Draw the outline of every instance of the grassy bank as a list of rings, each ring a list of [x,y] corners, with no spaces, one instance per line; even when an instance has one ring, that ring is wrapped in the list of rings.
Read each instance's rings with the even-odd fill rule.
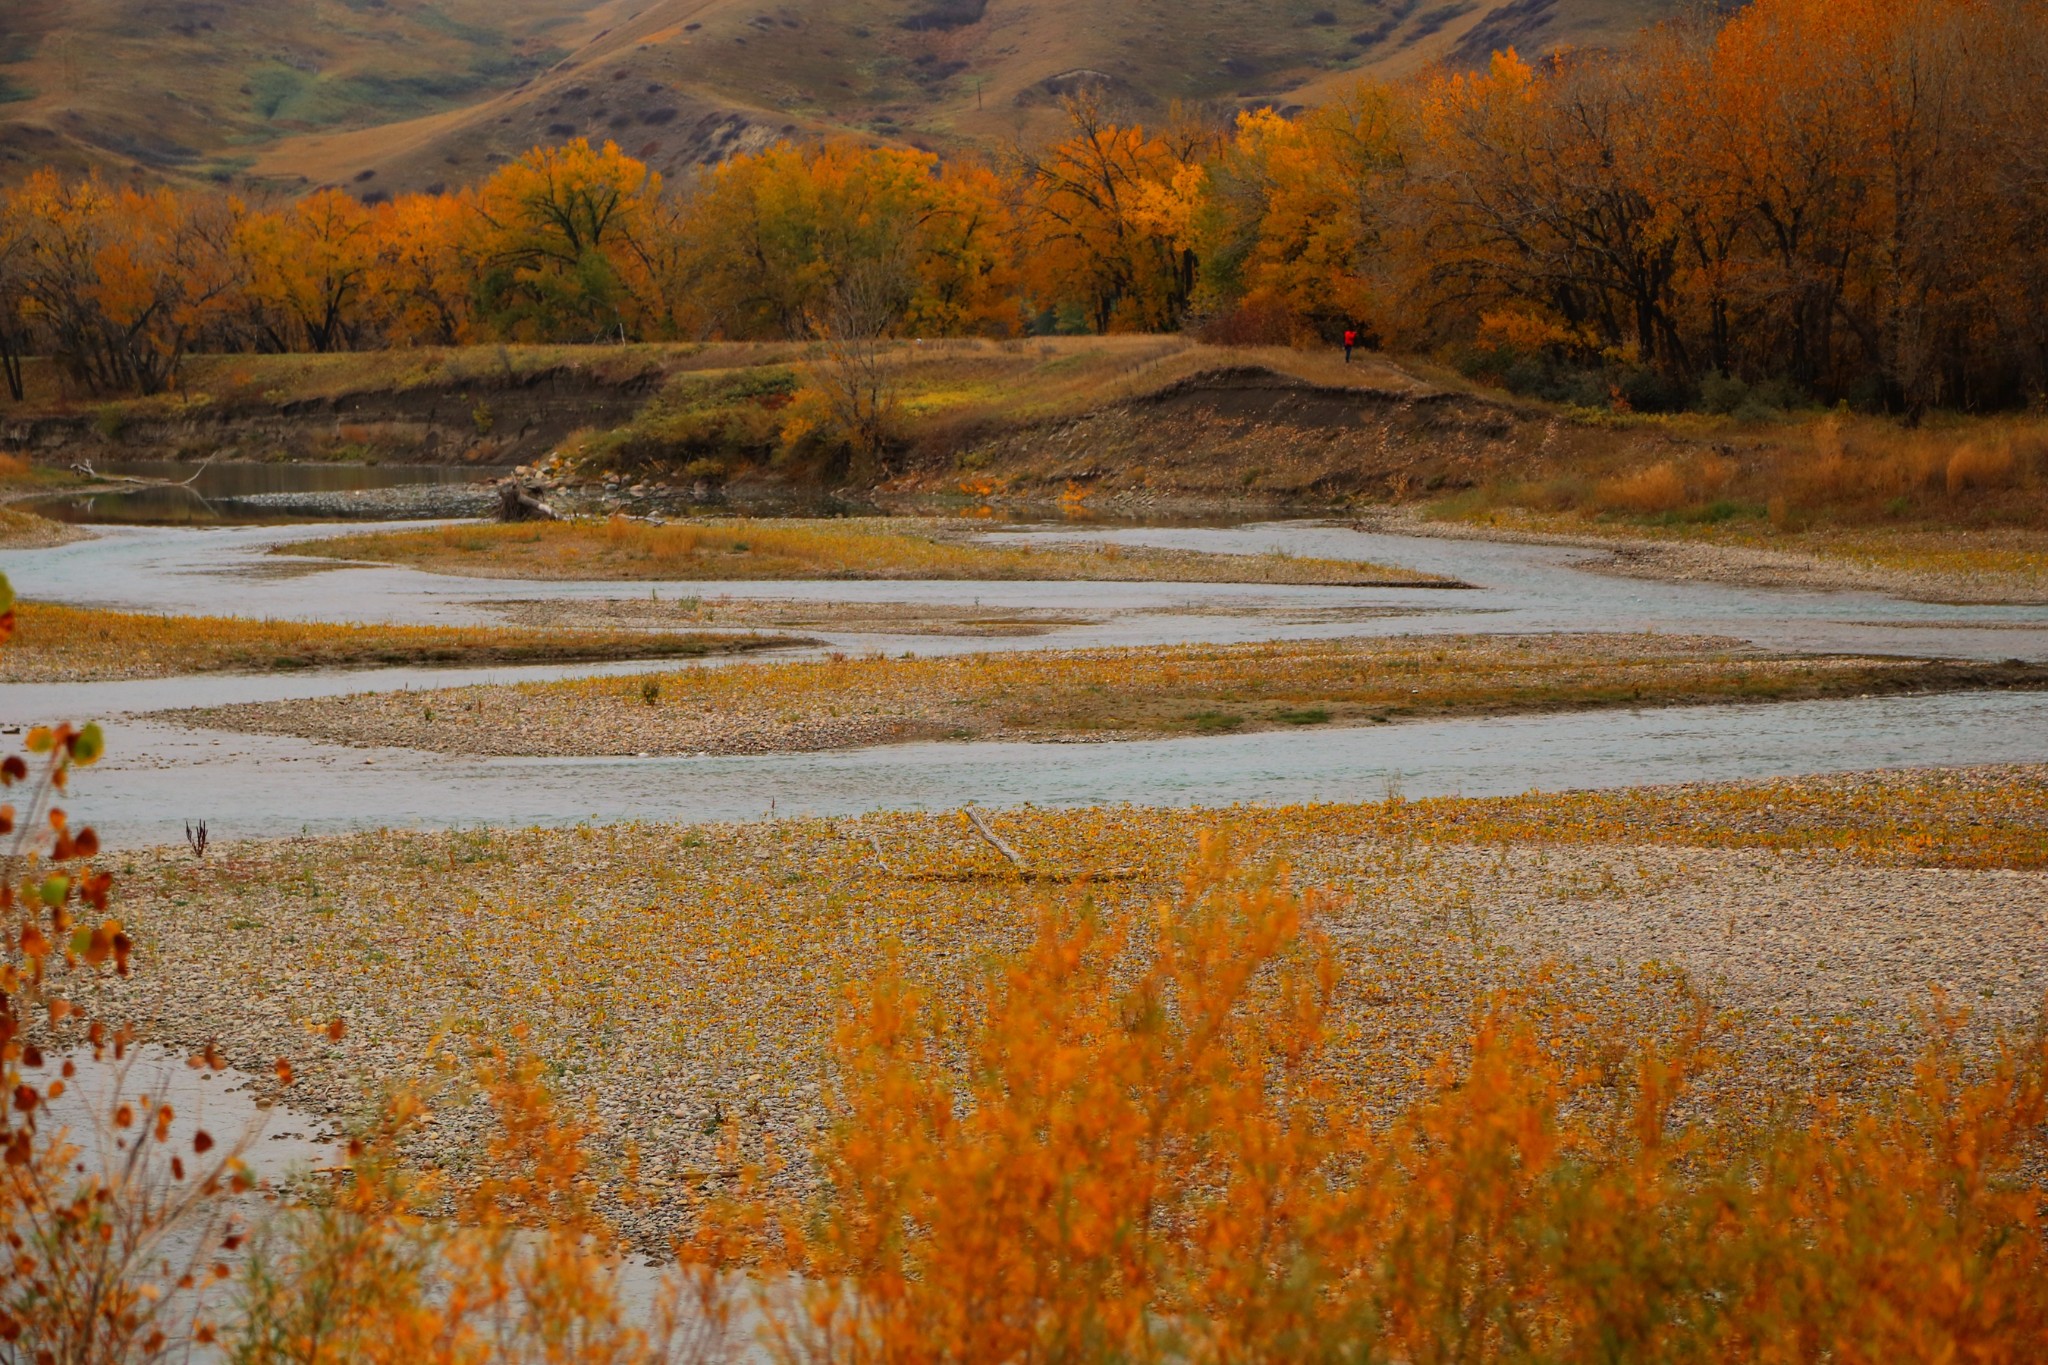
[[[249,704],[172,713],[188,723],[354,744],[393,745],[457,754],[608,755],[806,751],[930,739],[1074,740],[1217,734],[1574,708],[1803,699],[1895,690],[2044,685],[2048,670],[2026,665],[1956,665],[1856,658],[1778,656],[1719,640],[1651,635],[1575,635],[1429,637],[972,655],[940,658],[839,658],[645,676]]]
[[[1726,577],[1824,584],[1831,570],[1840,586],[1871,587],[1919,596],[1966,601],[2048,601],[2048,421],[2031,415],[1984,418],[1938,417],[1916,430],[1874,417],[1811,414],[1754,424],[1709,417],[1607,418],[1585,424],[1568,455],[1541,467],[1490,478],[1428,507],[1430,518],[1488,533],[1636,540],[1752,553],[1725,561]]]
[[[81,533],[73,527],[12,507],[0,505],[0,548],[11,549],[39,548],[67,543],[80,537]]]
[[[1328,585],[1451,585],[1431,575],[1361,561],[1208,553],[1111,545],[1008,546],[968,540],[974,524],[880,519],[813,521],[763,519],[655,524],[621,518],[513,525],[464,525],[323,539],[282,547],[281,553],[401,564],[434,572],[502,578],[708,581],[831,579],[1163,581]]]
[[[797,342],[712,342],[615,345],[485,345],[303,354],[195,355],[186,359],[180,391],[144,398],[99,398],[77,391],[46,361],[26,364],[27,400],[7,413],[29,417],[87,412],[112,431],[126,421],[376,394],[517,386],[569,371],[605,386],[660,390],[674,384],[682,397],[753,376],[755,397],[804,378],[807,368],[824,360],[820,346]],[[1219,365],[1263,364],[1320,384],[1416,386],[1419,381],[1403,368],[1372,356],[1346,367],[1335,354],[1280,347],[1215,347],[1181,336],[1122,335],[988,340],[957,338],[894,345],[886,356],[910,421],[942,413],[1037,418],[1076,414]],[[1462,383],[1432,367],[1432,379]]]
[[[17,634],[0,659],[0,683],[97,681],[227,672],[255,673],[330,668],[551,663],[689,657],[756,649],[791,643],[786,637],[665,631],[541,629],[307,623],[210,616],[169,616],[23,602],[17,608]]]

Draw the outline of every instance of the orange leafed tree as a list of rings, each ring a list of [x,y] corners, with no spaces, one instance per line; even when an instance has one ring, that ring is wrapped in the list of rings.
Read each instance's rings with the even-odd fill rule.
[[[1401,108],[1390,89],[1362,85],[1338,100],[1292,121],[1267,108],[1244,113],[1211,170],[1206,203],[1198,218],[1203,293],[1219,307],[1234,307],[1258,321],[1250,327],[1260,340],[1287,342],[1313,337],[1327,341],[1359,327],[1387,337],[1399,328],[1388,279],[1396,208],[1406,157]]]
[[[273,349],[323,352],[353,348],[365,339],[375,303],[372,293],[378,252],[378,217],[350,194],[328,188],[301,199],[280,213],[250,215],[242,221],[238,244],[246,265],[245,293],[253,320]]]
[[[216,317],[240,283],[232,247],[239,205],[210,196],[111,188],[96,179],[68,183],[53,172],[39,172],[10,195],[10,212],[30,224],[13,283],[16,308],[41,332],[53,357],[75,378],[96,392],[159,392],[174,380],[184,354]]]
[[[379,207],[375,223],[375,253],[366,292],[381,321],[384,336],[393,345],[457,345],[478,337],[470,240],[477,229],[473,197],[465,190],[442,195],[407,195]]]
[[[835,306],[835,295],[856,280],[884,295],[885,331],[908,330],[938,334],[1011,329],[1015,320],[1014,275],[1009,263],[1006,207],[995,177],[974,161],[942,165],[929,153],[868,147],[841,141],[810,148],[784,143],[732,161],[712,172],[689,203],[684,222],[691,243],[690,270],[710,326],[731,337],[794,338],[818,335]]]
[[[1213,137],[1197,123],[1175,119],[1163,133],[1114,123],[1100,102],[1084,94],[1066,101],[1070,135],[1017,164],[1021,252],[1026,263],[1025,289],[1034,303],[1052,312],[1066,311],[1096,332],[1166,330],[1179,326],[1200,274],[1193,237]]]
[[[538,149],[500,169],[476,192],[473,211],[482,225],[473,246],[482,274],[478,289],[481,308],[502,334],[520,339],[592,341],[643,334],[655,317],[646,283],[635,269],[661,193],[660,177],[610,143],[596,149],[580,138],[561,148]]]

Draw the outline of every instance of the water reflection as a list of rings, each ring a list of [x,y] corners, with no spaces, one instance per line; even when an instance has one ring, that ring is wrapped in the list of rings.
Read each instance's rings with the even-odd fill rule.
[[[92,472],[111,481],[134,479],[150,481],[112,491],[55,495],[23,504],[37,514],[68,523],[186,526],[244,525],[349,515],[349,500],[327,497],[393,489],[464,489],[501,476],[504,470],[476,466],[311,464],[279,462],[211,462],[202,466],[170,461],[120,461],[92,465]],[[388,515],[394,508],[372,501],[360,513],[366,516]],[[447,516],[467,509],[450,504],[440,513]]]

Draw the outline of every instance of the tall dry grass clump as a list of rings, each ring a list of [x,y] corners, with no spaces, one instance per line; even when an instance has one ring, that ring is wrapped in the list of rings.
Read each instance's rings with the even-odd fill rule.
[[[1911,505],[1942,497],[1952,500],[1971,494],[1987,494],[2029,486],[2048,470],[2048,444],[2027,431],[1991,428],[1961,436],[1944,431],[1906,430],[1864,422],[1852,432],[1837,415],[1815,423],[1808,449],[1788,448],[1778,454],[1770,474],[1781,495],[1810,508],[1827,505],[1885,502],[1903,498]]]
[[[2029,418],[1985,419],[1962,426],[1907,428],[1894,423],[1833,413],[1803,424],[1786,424],[1762,440],[1662,456],[1644,464],[1625,447],[1604,448],[1596,441],[1575,471],[1527,482],[1491,485],[1461,499],[1467,510],[1486,510],[1505,503],[1541,511],[1689,524],[1752,521],[1766,515],[1779,530],[1913,524],[2033,526],[2038,523],[2041,494],[2048,489],[2048,432]],[[1585,471],[1604,467],[1614,471],[1598,478]]]
[[[2010,444],[1991,445],[1966,444],[1957,448],[1948,460],[1945,471],[1946,492],[1952,497],[1967,491],[2008,487],[2015,473],[2016,463]]]
[[[1662,461],[1647,468],[1603,482],[1595,490],[1595,504],[1605,510],[1622,510],[1642,514],[1657,514],[1677,509],[1688,501],[1688,488],[1683,474],[1672,462]]]

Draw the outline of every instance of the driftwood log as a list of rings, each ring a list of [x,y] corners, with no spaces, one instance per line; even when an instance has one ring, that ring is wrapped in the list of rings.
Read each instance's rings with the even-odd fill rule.
[[[497,486],[501,501],[499,519],[504,522],[553,521],[559,519],[553,509],[515,479],[506,479]]]

